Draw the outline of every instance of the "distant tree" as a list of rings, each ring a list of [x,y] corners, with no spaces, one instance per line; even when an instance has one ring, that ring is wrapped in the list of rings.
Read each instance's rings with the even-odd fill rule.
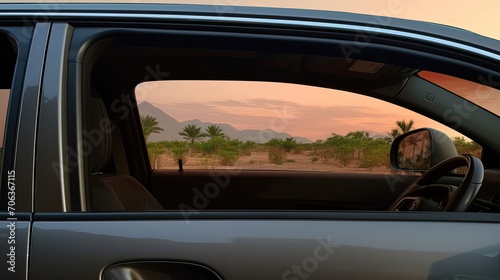
[[[388,142],[392,143],[396,137],[397,138],[400,134],[401,135],[399,128],[393,128],[387,135],[387,137],[385,138]]]
[[[288,137],[282,142],[282,146],[286,152],[290,152],[295,148],[298,146],[295,139],[292,137]]]
[[[219,126],[215,125],[211,125],[207,127],[205,131],[207,136],[210,138],[219,137],[223,137],[227,136],[222,132],[222,130]]]
[[[145,137],[146,142],[151,133],[159,133],[164,130],[163,128],[159,127],[156,118],[153,117],[149,115],[144,116],[142,114],[140,117],[144,138]]]
[[[190,141],[192,145],[193,144],[199,139],[202,138],[209,136],[205,133],[201,132],[201,128],[195,125],[187,125],[183,127],[183,131],[179,132],[178,134],[182,136],[183,136],[183,138]]]
[[[414,129],[414,121],[410,119],[407,123],[404,119],[401,121],[396,121],[396,123],[397,127],[392,129],[391,130],[384,139],[389,142],[391,143],[395,140],[394,139],[401,135]]]
[[[370,139],[369,132],[365,131],[352,131],[346,134],[346,138],[357,139]]]
[[[397,128],[400,130],[401,134],[403,134],[412,130],[413,128],[414,130],[414,122],[413,120],[409,120],[407,123],[404,119],[401,121],[396,121]]]

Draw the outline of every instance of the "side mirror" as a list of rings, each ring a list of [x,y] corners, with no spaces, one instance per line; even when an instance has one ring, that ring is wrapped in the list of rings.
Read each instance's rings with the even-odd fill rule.
[[[447,135],[440,131],[428,128],[423,128],[419,129],[413,130],[397,137],[392,143],[390,155],[391,162],[391,166],[394,170],[417,172],[424,172],[440,162],[451,157],[458,155],[456,148],[452,141]]]

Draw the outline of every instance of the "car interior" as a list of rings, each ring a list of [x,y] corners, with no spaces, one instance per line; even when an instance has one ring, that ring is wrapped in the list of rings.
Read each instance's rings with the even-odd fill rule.
[[[410,109],[446,124],[441,113],[450,104],[439,100],[432,104],[420,97],[423,92],[432,92],[448,102],[465,102],[462,98],[418,76],[424,65],[435,65],[433,71],[440,71],[447,62],[431,57],[410,55],[380,47],[365,50],[351,58],[344,56],[338,42],[313,44],[309,41],[283,40],[268,37],[258,38],[218,35],[208,40],[205,36],[171,35],[167,36],[153,29],[149,34],[118,31],[99,36],[75,33],[73,41],[81,44],[81,48],[70,52],[70,60],[81,63],[81,76],[73,76],[74,88],[83,102],[69,103],[69,109],[81,106],[82,116],[70,113],[69,134],[79,135],[70,141],[70,146],[76,147],[83,145],[83,160],[79,169],[71,174],[74,181],[83,181],[86,205],[72,209],[92,211],[281,211],[296,210],[397,211],[396,203],[408,195],[408,186],[432,185],[435,189],[427,189],[428,197],[443,196],[461,205],[442,209],[424,208],[429,211],[445,211],[500,212],[500,164],[495,160],[499,154],[491,148],[493,140],[482,137],[473,127],[484,127],[484,122],[499,118],[488,111],[477,112],[477,117],[458,129],[483,146],[482,162],[468,157],[460,157],[421,180],[420,173],[360,174],[310,171],[306,172],[266,170],[185,170],[151,169],[141,126],[134,89],[141,82],[159,80],[195,80],[260,81],[301,84],[327,88],[340,89],[381,99]],[[222,190],[208,202],[196,196],[211,182],[216,182]],[[461,165],[476,170],[466,176],[452,172]],[[446,72],[467,79],[472,75],[454,68]],[[475,184],[472,190],[455,191],[459,186],[472,184],[471,179]],[[78,132],[73,123],[82,121],[85,133]],[[369,71],[372,63],[382,64],[377,72]],[[84,44],[88,38],[92,38],[92,44]],[[444,192],[438,185],[447,186]],[[352,70],[354,62],[359,66]]]

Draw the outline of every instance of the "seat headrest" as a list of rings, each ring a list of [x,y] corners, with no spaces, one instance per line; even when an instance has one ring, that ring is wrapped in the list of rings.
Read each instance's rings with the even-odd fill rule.
[[[92,173],[98,173],[106,166],[110,159],[112,154],[112,132],[113,128],[104,103],[102,99],[96,92],[93,92],[89,99],[87,111],[87,126],[83,133],[84,141],[86,145],[91,145],[89,157]],[[89,147],[85,147],[85,149],[89,149]]]

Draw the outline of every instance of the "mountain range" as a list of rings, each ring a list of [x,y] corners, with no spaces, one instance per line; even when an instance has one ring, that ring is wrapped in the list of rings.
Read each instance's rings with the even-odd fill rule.
[[[184,126],[189,125],[195,125],[199,127],[204,131],[208,126],[213,125],[219,126],[224,134],[232,139],[238,139],[243,142],[248,141],[253,141],[257,143],[264,143],[273,138],[284,139],[292,137],[299,143],[311,143],[313,142],[305,137],[295,137],[287,133],[281,132],[277,132],[268,128],[260,130],[249,130],[251,129],[238,130],[229,124],[221,123],[204,122],[200,120],[196,119],[180,122],[170,116],[160,109],[147,102],[143,102],[138,105],[138,109],[141,115],[149,115],[156,118],[159,127],[165,130],[159,133],[154,133],[149,136],[148,141],[155,142],[166,140],[185,140],[178,133],[182,131]]]

